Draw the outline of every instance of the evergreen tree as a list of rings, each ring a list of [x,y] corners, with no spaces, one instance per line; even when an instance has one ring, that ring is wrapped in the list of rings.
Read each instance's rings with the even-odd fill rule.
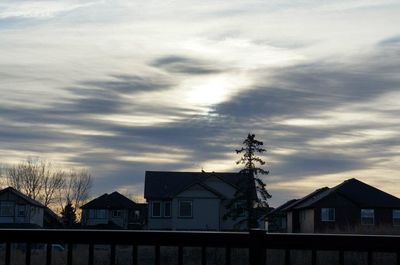
[[[61,213],[62,219],[64,226],[69,227],[74,227],[77,223],[77,219],[75,211],[75,209],[70,201],[69,200]]]
[[[259,167],[260,165],[264,165],[266,163],[256,154],[261,154],[267,150],[262,148],[263,142],[256,140],[255,135],[249,133],[247,137],[243,142],[243,148],[236,150],[236,154],[243,154],[241,158],[235,163],[244,165],[243,169],[238,173],[245,175],[247,177],[241,178],[242,182],[238,184],[239,188],[236,192],[234,198],[227,205],[227,212],[224,218],[226,219],[229,217],[235,220],[240,217],[245,217],[236,224],[239,226],[245,222],[248,229],[254,228],[258,228],[258,220],[259,215],[256,211],[261,208],[262,211],[266,213],[268,206],[267,200],[272,197],[271,196],[266,189],[266,185],[259,176],[262,175],[266,175],[270,172]]]

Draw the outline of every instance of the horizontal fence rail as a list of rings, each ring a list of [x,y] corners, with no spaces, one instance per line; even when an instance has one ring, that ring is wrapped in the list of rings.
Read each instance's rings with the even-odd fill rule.
[[[158,231],[98,230],[57,230],[35,229],[0,229],[0,243],[5,244],[4,252],[5,265],[11,265],[11,243],[26,243],[25,250],[25,265],[31,265],[31,249],[34,244],[46,243],[46,253],[45,264],[51,265],[52,259],[52,244],[62,244],[67,246],[66,264],[71,265],[74,250],[73,246],[77,244],[88,244],[88,265],[94,265],[94,245],[110,245],[109,264],[116,265],[116,245],[132,245],[132,264],[137,265],[138,257],[138,246],[154,246],[154,265],[160,265],[160,247],[171,246],[178,247],[177,256],[177,265],[183,265],[183,247],[201,247],[201,264],[206,265],[206,247],[212,247],[225,248],[225,265],[231,265],[231,248],[243,248],[248,249],[249,265],[266,265],[266,249],[283,249],[285,254],[284,265],[291,265],[291,250],[306,250],[311,251],[311,264],[316,265],[316,252],[325,250],[337,251],[340,265],[344,264],[344,251],[361,251],[367,253],[367,265],[373,265],[373,252],[389,252],[396,253],[397,265],[400,265],[400,236],[356,235],[300,234],[269,234],[262,230],[253,230],[249,232],[226,232]]]

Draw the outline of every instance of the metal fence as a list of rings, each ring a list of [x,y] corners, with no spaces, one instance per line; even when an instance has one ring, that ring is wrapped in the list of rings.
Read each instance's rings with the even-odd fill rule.
[[[73,258],[74,244],[88,244],[87,264],[94,265],[94,245],[110,245],[109,264],[116,265],[116,245],[132,245],[132,265],[138,265],[138,246],[154,246],[154,265],[160,265],[160,248],[166,246],[174,246],[178,248],[176,260],[178,265],[184,265],[183,252],[184,247],[201,247],[201,265],[207,265],[206,249],[212,247],[224,248],[225,264],[230,265],[232,256],[230,251],[234,248],[241,248],[248,249],[248,265],[265,265],[267,261],[266,249],[280,249],[284,251],[284,265],[291,265],[291,250],[306,250],[311,252],[310,264],[315,265],[317,261],[317,252],[328,250],[337,252],[339,265],[344,265],[344,252],[349,251],[361,251],[367,253],[367,265],[374,264],[373,252],[390,252],[396,254],[396,264],[400,265],[400,236],[349,235],[305,234],[269,234],[261,230],[253,230],[249,232],[217,232],[149,231],[81,230],[50,230],[0,229],[0,243],[5,244],[5,265],[11,265],[11,259],[12,243],[26,243],[24,250],[25,264],[31,265],[31,247],[38,243],[46,244],[45,264],[52,265],[52,258],[53,244],[63,244],[67,246],[66,264],[73,265]]]

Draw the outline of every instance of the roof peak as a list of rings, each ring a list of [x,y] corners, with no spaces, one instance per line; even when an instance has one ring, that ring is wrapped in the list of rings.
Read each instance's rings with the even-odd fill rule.
[[[134,208],[136,207],[136,203],[129,198],[116,191],[115,191],[110,194],[106,193],[90,201],[81,207],[82,209],[86,208],[91,209],[113,209]]]
[[[10,191],[12,192],[26,201],[31,204],[44,208],[46,208],[47,207],[40,202],[23,193],[15,188],[11,186],[9,186],[5,188],[0,190],[0,193],[8,191]]]

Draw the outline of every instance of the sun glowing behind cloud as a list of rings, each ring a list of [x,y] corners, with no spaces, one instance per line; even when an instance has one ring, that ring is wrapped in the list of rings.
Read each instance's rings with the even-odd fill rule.
[[[249,81],[242,77],[229,74],[219,75],[209,77],[197,78],[183,82],[180,89],[184,90],[183,98],[187,103],[202,107],[207,107],[223,102],[227,100],[234,95],[239,91],[249,84]]]

